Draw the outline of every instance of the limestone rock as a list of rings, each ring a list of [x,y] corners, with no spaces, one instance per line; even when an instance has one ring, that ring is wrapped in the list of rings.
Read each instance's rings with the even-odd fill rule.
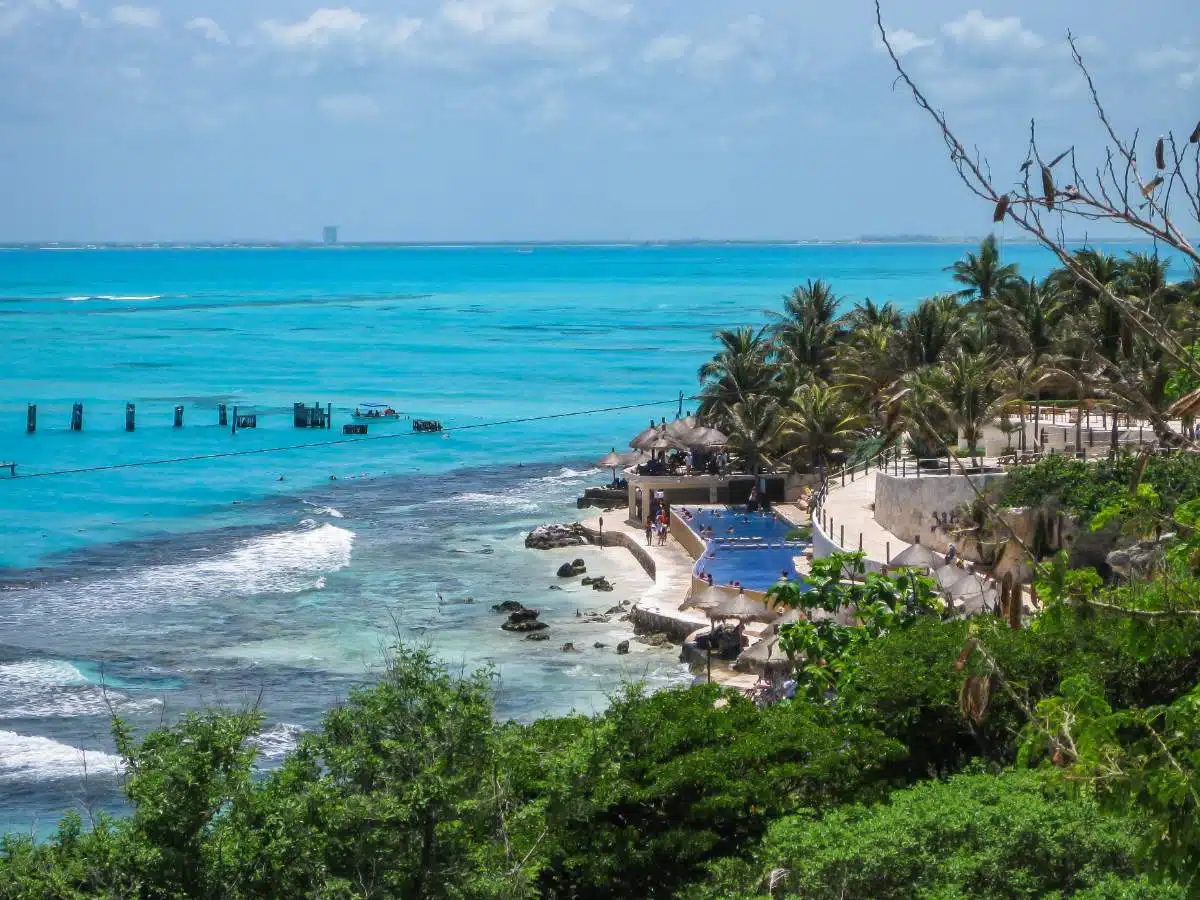
[[[668,635],[661,633],[651,633],[653,634],[640,635],[636,638],[639,642],[654,647],[662,647],[670,645],[670,639]]]
[[[555,524],[538,526],[525,538],[525,547],[529,549],[550,550],[573,546],[581,546],[589,543],[587,532],[581,524]]]
[[[524,605],[516,601],[505,601],[499,604],[493,605],[492,610],[498,613],[513,613],[525,609]]]
[[[1143,540],[1123,549],[1114,550],[1106,555],[1106,562],[1115,572],[1126,578],[1146,579],[1152,575],[1161,565],[1165,557],[1166,546],[1175,539],[1176,535],[1170,532],[1159,539]]]
[[[566,653],[571,652],[579,652],[575,646],[573,642],[566,642],[562,648],[562,652]]]
[[[525,620],[516,622],[507,621],[501,626],[502,630],[517,633],[530,633],[539,631],[543,631],[549,628],[549,624],[535,620]]]
[[[624,640],[617,645],[616,650],[618,655],[624,655],[629,653],[630,644],[629,640]]]
[[[550,635],[545,631],[531,633],[526,635],[525,640],[538,642],[550,640]]]
[[[594,649],[606,649],[606,644],[599,642],[595,642],[593,645]]]

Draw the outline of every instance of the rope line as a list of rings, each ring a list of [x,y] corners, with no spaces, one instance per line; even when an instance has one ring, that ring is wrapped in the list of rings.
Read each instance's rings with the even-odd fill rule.
[[[429,438],[437,435],[536,422],[663,406],[680,402],[678,396],[666,400],[524,417],[447,427],[438,432],[408,432],[317,441],[271,447],[247,449],[133,462],[117,463],[23,474],[14,474],[7,478],[0,478],[0,483],[24,479],[45,478],[202,461],[380,441],[422,437]],[[689,401],[698,398],[686,397]]]

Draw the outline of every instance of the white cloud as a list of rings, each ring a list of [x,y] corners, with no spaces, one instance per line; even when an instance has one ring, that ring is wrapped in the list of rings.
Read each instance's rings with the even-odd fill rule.
[[[908,29],[899,28],[894,30],[889,30],[887,34],[888,40],[897,56],[902,57],[916,50],[933,45],[935,40],[928,38],[923,38]],[[884,43],[876,36],[876,46],[882,48]]]
[[[315,11],[306,20],[289,25],[270,20],[263,22],[261,28],[268,37],[276,43],[286,47],[323,46],[338,38],[354,38],[362,33],[368,21],[366,16],[351,9],[343,7],[338,9],[322,8]]]
[[[323,97],[319,100],[318,105],[321,112],[328,117],[340,121],[358,121],[376,118],[380,112],[379,105],[375,99],[367,95],[355,94],[340,94]]]
[[[537,46],[556,46],[579,43],[578,34],[555,27],[556,21],[572,15],[607,21],[618,21],[628,16],[633,7],[622,0],[445,0],[440,9],[442,19],[453,29],[470,36],[493,43],[522,43]]]
[[[131,27],[146,28],[156,28],[161,22],[161,16],[158,10],[153,8],[124,5],[120,5],[110,9],[110,19],[117,24]]]
[[[692,43],[692,39],[685,35],[664,34],[653,39],[646,46],[643,52],[643,59],[649,63],[655,63],[675,61],[680,59],[690,50]]]
[[[1192,68],[1200,59],[1200,51],[1190,48],[1179,47],[1171,45],[1163,45],[1157,49],[1143,52],[1138,54],[1135,59],[1138,66],[1146,70],[1175,70]]]
[[[207,40],[222,44],[229,44],[230,40],[227,34],[217,22],[207,17],[198,17],[187,22],[185,27],[189,30],[199,31]]]
[[[702,68],[711,68],[723,65],[740,57],[754,44],[758,42],[764,22],[763,18],[755,13],[728,24],[723,33],[712,39],[697,45],[693,53],[694,62]]]
[[[418,18],[402,18],[386,33],[385,42],[394,45],[398,45],[406,43],[421,29],[423,22]]]
[[[978,10],[971,10],[959,19],[941,26],[943,33],[958,44],[982,46],[997,45],[1009,45],[1031,50],[1038,49],[1045,45],[1045,40],[1035,33],[1023,27],[1019,18],[1014,16],[991,19]]]

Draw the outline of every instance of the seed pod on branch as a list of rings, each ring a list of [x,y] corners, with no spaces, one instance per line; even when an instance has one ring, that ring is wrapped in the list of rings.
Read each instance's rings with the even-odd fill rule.
[[[1165,170],[1166,164],[1164,138],[1160,136],[1157,140],[1155,147],[1155,159],[1158,170]]]
[[[1051,172],[1049,166],[1043,166],[1041,172],[1044,198],[1047,208],[1053,209],[1056,190]]]
[[[1160,175],[1155,177],[1142,188],[1142,192],[1143,196],[1148,197],[1164,182],[1164,178]]]
[[[1052,169],[1054,167],[1060,162],[1070,153],[1073,148],[1069,148],[1057,156],[1048,164],[1048,168]]]
[[[1195,129],[1191,134],[1189,138],[1189,143],[1200,143],[1200,123],[1198,123]]]
[[[996,204],[993,216],[993,222],[998,223],[1003,220],[1008,210],[1010,203],[1010,198],[1007,194],[1000,197]]]

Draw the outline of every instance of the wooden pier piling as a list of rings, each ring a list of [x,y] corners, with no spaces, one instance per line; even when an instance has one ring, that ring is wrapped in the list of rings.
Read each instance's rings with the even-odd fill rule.
[[[218,405],[218,427],[227,427],[228,425],[227,405],[223,403]]]
[[[125,428],[126,432],[135,432],[135,404],[127,402],[125,410]]]
[[[293,419],[295,428],[310,428],[327,429],[331,427],[332,403],[323,407],[320,403],[315,403],[310,407],[301,402],[293,403]]]
[[[83,404],[79,402],[73,404],[70,425],[71,432],[81,432],[83,424]]]
[[[37,404],[29,403],[27,407],[27,434],[33,434],[36,432],[37,422]]]
[[[174,409],[174,422],[173,424],[175,428],[183,428],[184,407],[178,404]]]

